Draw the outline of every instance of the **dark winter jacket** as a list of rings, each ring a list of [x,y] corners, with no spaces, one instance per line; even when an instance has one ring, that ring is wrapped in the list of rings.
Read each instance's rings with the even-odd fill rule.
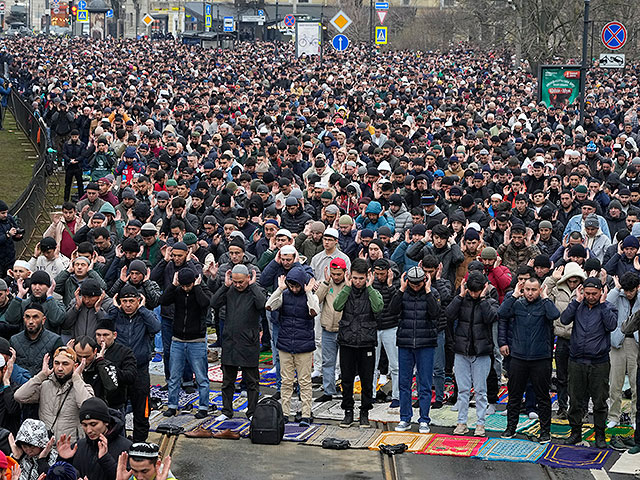
[[[281,217],[281,228],[287,229],[292,233],[299,233],[303,231],[305,225],[308,221],[312,219],[311,215],[301,210],[299,207],[296,214],[292,215],[286,210],[283,211]]]
[[[13,216],[9,214],[6,219],[0,221],[0,266],[1,266],[7,269],[12,267],[15,260],[15,247],[13,238],[7,236],[7,234],[11,228],[19,228]]]
[[[454,352],[466,356],[484,356],[492,354],[494,346],[492,331],[492,325],[497,319],[497,312],[498,304],[491,296],[483,299],[474,299],[467,293],[464,298],[457,294],[446,309],[446,315],[450,322],[456,324],[454,332]]]
[[[104,357],[107,360],[115,367],[117,376],[118,386],[118,390],[108,393],[106,401],[109,406],[113,408],[121,408],[127,402],[126,390],[129,386],[133,385],[138,376],[137,363],[136,358],[132,350],[128,347],[120,343],[114,342],[106,351]]]
[[[298,267],[290,270],[286,277],[287,281],[297,283],[303,287],[303,289],[297,294],[293,294],[290,289],[286,289],[282,294],[282,304],[280,308],[278,317],[279,329],[277,344],[278,349],[292,354],[313,352],[315,348],[314,317],[310,315],[309,309],[308,296],[304,291],[304,285],[308,282],[309,276],[302,268]]]
[[[43,358],[47,353],[53,355],[56,349],[64,344],[60,336],[48,330],[43,329],[38,337],[33,340],[29,338],[25,330],[12,336],[10,341],[11,345],[16,351],[16,364],[28,370],[33,377],[41,371]]]
[[[95,357],[97,358],[83,370],[82,375],[84,382],[92,387],[94,392],[94,396],[107,401],[108,395],[113,393],[119,388],[116,368],[108,359]]]
[[[392,300],[400,286],[399,276],[395,275],[391,287],[386,282],[382,283],[377,280],[379,279],[374,279],[373,287],[381,294],[384,304],[383,309],[375,315],[378,330],[384,330],[397,327],[400,319],[400,311],[391,309],[391,304]]]
[[[151,272],[150,279],[151,280],[155,281],[162,290],[166,290],[173,283],[174,274],[183,268],[192,268],[196,273],[196,275],[202,275],[202,266],[200,263],[188,260],[182,265],[178,267],[175,264],[173,260],[167,262],[163,257],[156,265]],[[172,318],[174,309],[173,305],[163,305],[161,308],[161,316],[163,317]]]
[[[561,322],[565,325],[573,324],[570,342],[570,357],[574,362],[594,364],[609,362],[609,354],[611,347],[611,334],[617,327],[618,310],[611,302],[598,303],[594,308],[589,308],[585,302],[579,302],[574,299],[562,314]]]
[[[114,321],[117,333],[116,341],[119,343],[128,347],[134,352],[136,359],[138,368],[146,368],[150,360],[151,350],[151,345],[150,338],[160,331],[160,322],[152,312],[143,306],[140,306],[136,312],[130,316],[126,314],[120,309],[115,306],[109,312],[110,318]]]
[[[406,254],[411,260],[420,261],[427,255],[433,255],[437,257],[442,264],[442,278],[446,278],[453,285],[455,285],[456,275],[456,270],[459,264],[464,261],[464,255],[457,244],[449,245],[445,245],[445,247],[440,249],[431,244],[425,245],[425,241],[418,241],[409,245]]]
[[[522,360],[532,360],[551,359],[553,355],[553,346],[554,334],[553,321],[560,316],[560,312],[550,299],[537,298],[534,302],[529,302],[523,297],[516,298],[509,294],[498,310],[499,323],[498,342],[500,347],[508,345],[512,357]]]
[[[204,339],[206,336],[206,319],[211,297],[210,291],[206,285],[202,284],[193,286],[191,291],[187,292],[180,286],[176,287],[172,282],[167,288],[160,298],[160,304],[164,306],[170,305],[174,305],[173,326],[173,336],[181,340],[189,340]]]
[[[351,286],[345,286],[334,300],[334,310],[343,312],[338,331],[338,344],[341,346],[357,348],[368,348],[377,346],[377,322],[374,315],[381,311],[384,304],[381,294],[371,286],[359,289]]]
[[[433,348],[437,347],[438,325],[441,313],[440,300],[437,290],[432,287],[428,294],[422,289],[417,292],[410,287],[404,292],[398,291],[392,302],[392,309],[402,311],[396,337],[396,343],[399,348]]]
[[[70,459],[65,459],[77,469],[80,477],[88,476],[93,480],[111,480],[116,478],[116,474],[118,459],[121,453],[128,451],[132,444],[130,440],[125,437],[124,420],[122,413],[116,410],[110,409],[111,419],[109,423],[109,429],[105,435],[108,442],[108,453],[101,458],[98,458],[98,442],[85,437],[76,442],[77,450],[74,456]]]
[[[234,287],[223,286],[216,291],[211,301],[212,308],[217,309],[226,306],[227,313],[222,334],[222,356],[221,363],[225,365],[245,367],[257,367],[259,362],[260,346],[260,323],[266,300],[263,290],[256,284],[251,284],[242,293]]]

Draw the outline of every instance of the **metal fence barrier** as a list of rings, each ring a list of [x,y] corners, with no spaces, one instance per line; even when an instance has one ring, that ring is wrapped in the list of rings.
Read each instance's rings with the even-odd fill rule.
[[[29,183],[18,199],[10,207],[8,212],[17,219],[18,223],[25,231],[22,241],[16,243],[16,258],[20,258],[35,235],[42,235],[48,226],[42,226],[39,220],[42,214],[48,215],[48,181],[55,169],[53,158],[50,151],[51,146],[44,120],[35,112],[31,108],[13,88],[8,100],[8,108],[12,113],[18,125],[33,145],[39,157],[33,166],[32,177]]]

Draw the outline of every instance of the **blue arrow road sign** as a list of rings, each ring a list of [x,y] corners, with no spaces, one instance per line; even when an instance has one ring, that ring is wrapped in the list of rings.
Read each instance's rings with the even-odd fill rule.
[[[87,5],[86,1],[84,0],[80,0],[78,3],[78,9],[81,10],[85,10]]]
[[[375,9],[378,10],[388,10],[389,8],[389,3],[387,2],[376,2],[375,5]]]
[[[342,34],[337,34],[332,40],[332,45],[335,50],[339,51],[343,51],[347,49],[349,45],[349,41],[347,37],[346,36]]]
[[[263,16],[264,18],[265,14],[264,10],[258,10],[257,13],[258,16]]]
[[[111,9],[107,11],[105,15],[107,19],[108,18],[112,18],[113,17],[113,13],[114,13],[112,9]]]
[[[205,14],[207,15],[211,15],[211,5],[207,4],[206,6],[205,4]]]

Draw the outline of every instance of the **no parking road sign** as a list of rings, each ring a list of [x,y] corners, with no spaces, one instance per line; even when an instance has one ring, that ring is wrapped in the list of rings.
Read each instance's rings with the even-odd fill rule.
[[[294,16],[289,14],[290,15],[286,15],[283,20],[285,26],[288,27],[294,27],[296,22],[296,20]]]
[[[627,40],[627,31],[623,24],[616,21],[606,23],[601,33],[601,38],[604,45],[611,50],[617,50],[623,47]]]

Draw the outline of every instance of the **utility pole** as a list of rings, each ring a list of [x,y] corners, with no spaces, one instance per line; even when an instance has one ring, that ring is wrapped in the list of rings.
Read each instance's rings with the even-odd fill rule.
[[[513,7],[516,12],[516,22],[517,36],[515,48],[515,68],[521,68],[522,50],[522,36],[523,32],[522,23],[522,0],[518,0],[518,4],[513,6]]]
[[[589,18],[590,0],[584,0],[584,17],[582,51],[582,62],[580,72],[580,123],[583,124],[585,116],[585,91],[586,87],[587,63],[587,51],[589,27]]]
[[[374,44],[374,7],[373,9],[374,0],[370,0],[369,11],[369,25],[370,41],[370,45],[373,46]]]

